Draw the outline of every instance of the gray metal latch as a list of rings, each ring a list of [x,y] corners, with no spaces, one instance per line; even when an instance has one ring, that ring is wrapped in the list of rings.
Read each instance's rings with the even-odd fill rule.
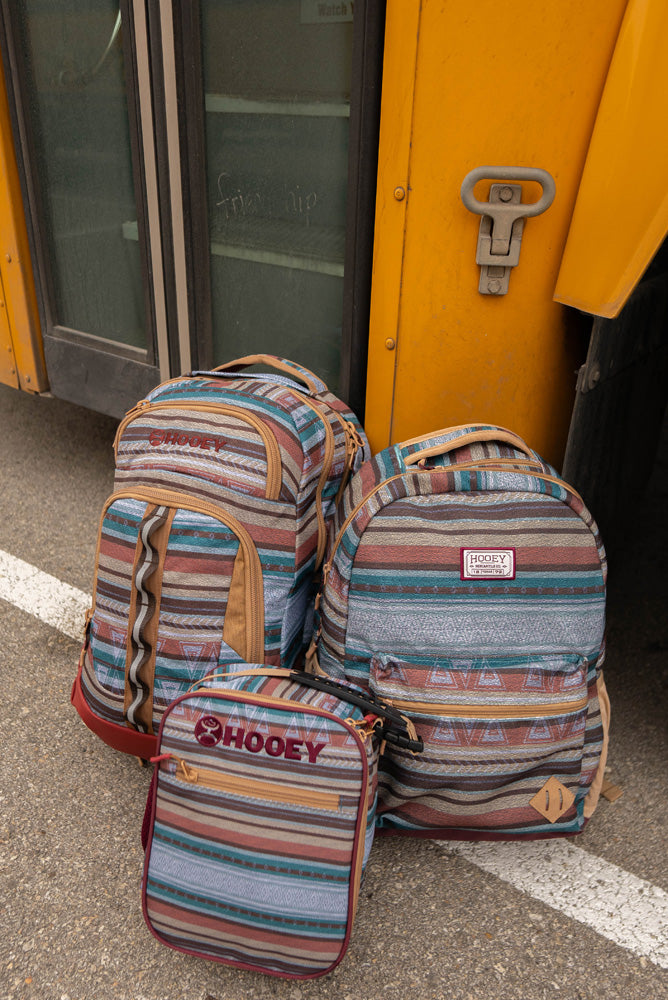
[[[479,289],[480,294],[505,295],[508,291],[511,269],[518,265],[525,218],[536,216],[544,212],[551,204],[554,198],[556,187],[553,177],[545,170],[538,168],[499,166],[481,166],[468,173],[461,186],[461,198],[466,208],[481,217],[475,262],[481,266]],[[504,183],[492,183],[488,202],[481,202],[472,194],[476,183],[484,179],[503,181],[535,181],[543,187],[541,197],[534,203],[522,203],[522,184]]]

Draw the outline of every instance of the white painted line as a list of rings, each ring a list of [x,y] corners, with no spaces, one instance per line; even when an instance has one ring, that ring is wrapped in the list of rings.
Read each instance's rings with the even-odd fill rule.
[[[516,889],[589,927],[607,939],[663,968],[668,969],[668,893],[646,881],[565,841],[551,840],[523,843],[455,842],[447,844],[434,842],[435,847],[463,858],[508,883]],[[86,612],[91,604],[90,596],[25,562],[0,550],[0,598],[14,605],[77,640],[81,639]]]
[[[56,628],[73,639],[82,640],[86,612],[91,604],[91,596],[63,582],[20,559],[0,550],[0,598]]]
[[[519,843],[462,842],[439,846],[470,861],[485,871],[500,878],[531,897],[590,927],[605,938],[663,968],[668,970],[668,892],[604,860],[564,841],[553,840]]]

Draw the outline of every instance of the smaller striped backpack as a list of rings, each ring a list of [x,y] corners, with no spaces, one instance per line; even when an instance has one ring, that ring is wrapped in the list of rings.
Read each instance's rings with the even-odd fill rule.
[[[195,371],[160,384],[122,419],[115,440],[116,469],[113,492],[104,506],[100,520],[93,600],[71,699],[86,725],[112,747],[146,759],[152,756],[162,711],[194,682],[226,662],[262,662],[276,666],[298,666],[310,636],[316,572],[321,563],[334,506],[351,473],[361,464],[366,438],[357,418],[314,373],[292,362],[265,354],[245,357],[209,372]],[[245,371],[260,364],[269,372]]]
[[[328,973],[340,962],[348,945],[359,897],[360,884],[374,836],[379,747],[385,739],[419,751],[409,722],[352,684],[322,680],[284,669],[249,665],[235,673],[210,676],[167,708],[160,726],[155,769],[144,821],[143,909],[146,922],[159,941],[178,950],[234,966],[290,978],[305,979]]]
[[[357,683],[388,701],[411,719],[425,744],[418,757],[391,746],[379,765],[378,825],[383,832],[460,839],[517,839],[579,833],[593,813],[604,778],[610,708],[603,680],[606,558],[597,527],[579,495],[515,433],[489,424],[450,428],[387,448],[365,464],[349,483],[338,510],[323,571],[318,632],[307,662],[310,669]]]

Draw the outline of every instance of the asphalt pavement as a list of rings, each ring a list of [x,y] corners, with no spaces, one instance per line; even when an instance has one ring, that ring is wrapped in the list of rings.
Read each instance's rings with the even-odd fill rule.
[[[602,801],[588,828],[573,843],[593,878],[587,886],[569,875],[551,906],[503,875],[494,874],[444,843],[394,838],[376,839],[348,954],[330,977],[304,982],[286,981],[224,967],[166,949],[150,935],[141,915],[140,886],[142,862],[140,828],[151,771],[105,746],[84,727],[68,701],[79,652],[78,642],[7,600],[0,602],[0,734],[0,1000],[269,1000],[537,1000],[558,995],[562,1000],[661,1000],[668,997],[668,939],[648,957],[633,943],[633,892],[644,899],[641,922],[652,925],[652,899],[664,905],[668,891],[668,608],[666,600],[668,565],[668,459],[659,461],[647,498],[629,502],[627,531],[614,556],[610,573],[607,683],[613,706],[608,778],[624,790],[617,802]],[[55,399],[31,397],[0,385],[0,549],[89,594],[92,585],[97,523],[113,479],[112,443],[117,422]],[[607,936],[605,905],[595,921],[589,916],[598,865],[612,872],[631,902],[616,943]],[[541,845],[535,883],[541,882],[540,858],[549,859],[549,844]],[[523,845],[512,845],[513,862],[524,863]],[[621,918],[610,906],[609,925]]]

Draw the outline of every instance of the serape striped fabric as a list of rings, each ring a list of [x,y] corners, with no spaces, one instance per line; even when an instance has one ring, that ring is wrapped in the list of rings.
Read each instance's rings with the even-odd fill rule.
[[[319,665],[328,675],[347,677],[389,699],[412,719],[426,746],[418,756],[391,749],[381,763],[378,823],[384,830],[438,836],[531,836],[578,832],[594,808],[605,761],[609,707],[602,680],[606,568],[605,553],[595,524],[580,497],[532,450],[494,441],[495,428],[478,425],[442,432],[420,442],[393,446],[366,463],[346,489],[334,524],[320,605]],[[454,445],[460,439],[465,445],[415,462],[411,458]]]
[[[330,972],[345,954],[357,905],[360,880],[373,840],[376,797],[377,748],[374,737],[366,736],[363,712],[343,699],[278,677],[228,677],[207,682],[207,686],[180,698],[166,710],[160,731],[158,764],[148,806],[146,856],[143,886],[144,912],[149,928],[162,943],[199,956],[284,977],[307,978]]]
[[[324,553],[328,526],[344,482],[359,466],[368,443],[354,414],[311,373],[290,362],[263,356],[262,363],[295,373],[296,381],[284,375],[211,372],[179,377],[157,387],[124,418],[117,432],[115,488],[101,516],[92,616],[72,699],[86,722],[114,747],[150,757],[162,712],[172,700],[221,662],[254,661],[290,666],[297,663],[311,634],[315,571]]]

